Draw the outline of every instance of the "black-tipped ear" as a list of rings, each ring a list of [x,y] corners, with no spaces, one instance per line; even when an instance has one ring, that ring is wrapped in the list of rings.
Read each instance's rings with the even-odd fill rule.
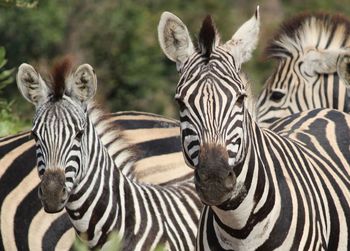
[[[225,47],[234,54],[237,65],[241,65],[243,63],[247,61],[251,58],[253,50],[255,49],[258,41],[259,32],[260,28],[260,23],[259,6],[257,6],[256,10],[253,16],[240,27],[235,33],[230,40],[225,43]]]
[[[205,57],[209,58],[212,51],[215,46],[216,34],[216,29],[212,19],[210,15],[208,15],[203,21],[202,26],[199,33],[199,47],[200,51]]]
[[[47,100],[50,91],[48,87],[41,77],[31,65],[24,63],[19,66],[17,77],[17,85],[23,97],[36,106],[38,106]]]
[[[95,72],[92,67],[88,64],[82,64],[84,65],[79,66],[75,73],[70,78],[68,82],[68,92],[70,96],[81,102],[87,102],[93,98],[96,92],[97,88],[97,78]]]

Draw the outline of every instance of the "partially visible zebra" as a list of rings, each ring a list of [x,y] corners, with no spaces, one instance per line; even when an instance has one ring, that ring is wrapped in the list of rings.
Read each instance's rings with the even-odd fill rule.
[[[35,146],[29,131],[0,139],[0,224],[0,250],[68,250],[72,245],[75,238],[74,230],[67,213],[63,212],[59,214],[45,214],[37,195],[38,187],[40,180],[36,172]],[[186,166],[182,156],[178,121],[162,117],[158,115],[142,112],[120,112],[108,115],[101,112],[93,105],[89,110],[90,116],[103,141],[109,148],[113,148],[113,144],[108,144],[104,135],[117,129],[121,132],[132,147],[137,149],[138,154],[135,160],[135,168],[126,176],[135,177],[138,181],[154,184],[172,183],[187,179],[193,172]]]
[[[122,174],[119,169],[132,169],[134,154],[121,136],[113,143],[120,147],[113,155],[114,161],[102,142],[86,110],[88,104],[95,94],[97,86],[97,79],[91,66],[86,64],[79,67],[74,74],[65,77],[67,66],[63,65],[57,69],[54,75],[52,85],[45,82],[31,65],[21,64],[17,76],[17,84],[23,96],[37,107],[33,121],[32,133],[36,143],[36,153],[38,165],[38,172],[41,179],[38,194],[45,211],[51,213],[56,213],[65,208],[76,231],[80,236],[88,240],[89,247],[101,247],[107,240],[108,234],[115,229],[123,239],[123,250],[152,250],[159,244],[164,244],[170,250],[192,250],[194,245],[200,208],[201,204],[194,191],[193,180],[188,180],[171,185],[157,186],[138,183]]]
[[[246,104],[246,88],[248,84],[241,79],[241,65],[249,59],[257,43],[260,23],[258,8],[255,15],[240,27],[230,40],[221,45],[219,36],[209,16],[204,20],[199,35],[199,49],[194,49],[187,28],[179,18],[168,12],[162,14],[158,28],[159,39],[161,47],[168,58],[176,62],[181,75],[176,90],[175,98],[179,104],[183,152],[189,165],[195,169],[195,184],[199,196],[206,205],[202,211],[199,225],[196,250],[350,250],[350,240],[350,115],[336,110],[318,109],[287,117],[273,127],[275,131],[261,128],[252,118]]]
[[[267,57],[276,59],[278,63],[274,72],[266,82],[265,86],[258,99],[257,106],[257,119],[260,125],[267,126],[278,119],[291,114],[316,108],[334,108],[349,113],[350,107],[350,21],[343,16],[318,13],[319,14],[303,14],[292,18],[284,23],[266,50]]]

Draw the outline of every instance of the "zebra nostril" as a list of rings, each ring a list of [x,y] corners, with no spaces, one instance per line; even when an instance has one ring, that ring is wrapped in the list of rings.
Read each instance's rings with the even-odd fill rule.
[[[68,193],[66,187],[63,187],[62,190],[62,201],[65,201],[68,197]]]
[[[233,171],[229,171],[227,176],[224,181],[224,184],[226,188],[231,189],[232,189],[235,184],[236,179],[234,174]]]
[[[195,178],[196,181],[200,181],[200,178],[198,174],[198,171],[197,170],[194,172]]]
[[[39,186],[38,189],[38,196],[40,200],[43,198],[43,194],[41,186]]]

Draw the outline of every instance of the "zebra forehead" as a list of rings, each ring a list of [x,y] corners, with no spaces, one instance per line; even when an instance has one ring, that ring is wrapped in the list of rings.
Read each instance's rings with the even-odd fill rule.
[[[289,55],[289,54],[301,51],[306,48],[314,48],[323,49],[319,47],[323,44],[329,48],[333,45],[332,44],[328,44],[331,37],[339,39],[342,39],[343,43],[334,43],[338,49],[340,46],[345,47],[350,45],[350,40],[347,39],[350,34],[350,20],[340,14],[332,15],[327,13],[318,12],[314,13],[304,13],[297,15],[286,21],[282,24],[273,39],[269,43],[265,50],[265,55],[268,57],[280,57],[285,54]],[[320,38],[328,40],[323,43],[319,40]]]
[[[69,101],[67,97],[59,101],[52,103],[48,103],[40,108],[37,112],[34,118],[34,128],[43,122],[45,125],[54,124],[58,124],[56,125],[62,124],[66,125],[71,124],[79,130],[83,127],[86,122],[86,117],[84,113],[80,108],[75,106],[74,103]]]

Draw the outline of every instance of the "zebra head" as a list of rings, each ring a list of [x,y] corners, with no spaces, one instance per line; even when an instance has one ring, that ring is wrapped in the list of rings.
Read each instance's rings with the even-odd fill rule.
[[[37,165],[39,175],[41,179],[38,194],[44,208],[46,212],[53,213],[61,211],[67,202],[73,189],[81,177],[82,173],[82,165],[84,165],[84,142],[86,142],[87,106],[87,102],[95,95],[97,80],[92,67],[86,64],[79,66],[75,73],[65,77],[69,68],[69,63],[66,61],[56,67],[53,76],[53,83],[45,82],[32,66],[27,64],[22,64],[19,68],[17,76],[17,84],[20,91],[27,100],[35,105],[36,109],[33,121],[32,133],[36,143]]]
[[[261,126],[267,126],[278,119],[299,112],[317,108],[330,108],[339,109],[346,112],[350,112],[350,90],[346,88],[349,84],[350,68],[348,63],[350,56],[350,42],[349,38],[350,30],[350,21],[345,18],[338,15],[334,16],[323,14],[305,14],[299,15],[284,23],[279,31],[266,50],[267,57],[277,59],[277,64],[273,73],[266,82],[265,86],[259,96],[257,104],[257,120]]]
[[[220,44],[220,38],[209,15],[204,21],[199,34],[199,45],[196,50],[193,45],[187,29],[183,22],[173,14],[166,12],[162,14],[158,28],[158,34],[161,47],[165,54],[170,60],[175,61],[180,74],[180,78],[176,91],[175,98],[179,105],[180,113],[182,145],[184,156],[188,165],[195,169],[195,182],[198,193],[203,202],[209,205],[218,205],[229,199],[235,191],[236,182],[235,167],[241,163],[244,151],[243,124],[243,116],[245,109],[245,91],[246,85],[241,75],[241,64],[248,60],[257,43],[260,23],[259,16],[259,7],[253,17],[241,26],[231,39],[224,44]]]

